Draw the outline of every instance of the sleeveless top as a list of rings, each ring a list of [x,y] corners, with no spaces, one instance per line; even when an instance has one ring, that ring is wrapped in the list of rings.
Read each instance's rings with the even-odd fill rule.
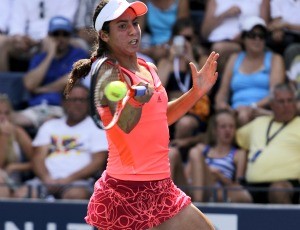
[[[202,153],[205,158],[205,161],[208,166],[220,170],[225,177],[231,180],[233,180],[235,175],[235,170],[236,168],[234,162],[234,157],[236,153],[236,149],[232,147],[229,153],[225,156],[221,158],[214,158],[208,157],[208,153],[211,147],[207,145],[203,151]]]
[[[169,41],[171,37],[172,32],[172,28],[177,19],[178,5],[179,0],[175,0],[173,4],[167,9],[166,10],[162,10],[153,5],[149,0],[147,4],[148,10],[146,22],[150,32],[151,36],[151,45],[158,45],[163,44]]]
[[[264,65],[262,69],[252,73],[248,74],[243,73],[239,70],[242,63],[245,57],[245,52],[240,52],[235,62],[233,69],[233,73],[230,87],[231,87],[232,96],[231,97],[231,105],[234,109],[241,105],[248,106],[252,103],[257,102],[269,95],[270,83],[270,77],[272,58],[272,52],[266,50],[264,60]]]
[[[137,125],[131,132],[127,134],[120,129],[117,124],[107,131],[106,132],[109,148],[109,153],[106,172],[112,177],[123,180],[138,181],[147,181],[164,179],[170,177],[169,160],[168,156],[169,148],[169,132],[167,118],[167,110],[168,98],[165,90],[161,83],[159,78],[153,68],[150,67],[145,61],[138,59],[140,64],[147,68],[151,73],[154,83],[154,92],[149,102],[143,105],[141,117]],[[137,84],[140,82],[146,82],[144,79],[140,78],[132,72],[126,69],[121,67],[122,71],[130,78],[133,84]],[[111,115],[109,108],[105,107],[100,115],[104,123]]]

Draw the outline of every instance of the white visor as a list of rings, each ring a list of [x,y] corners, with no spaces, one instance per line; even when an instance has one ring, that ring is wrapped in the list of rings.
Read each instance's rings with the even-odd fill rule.
[[[100,31],[102,28],[104,23],[115,19],[122,15],[125,11],[127,9],[130,7],[134,10],[137,16],[141,16],[145,14],[148,10],[146,5],[143,2],[137,1],[130,3],[129,3],[125,0],[109,0],[109,1],[103,8],[97,17],[95,23],[95,27],[96,31]]]

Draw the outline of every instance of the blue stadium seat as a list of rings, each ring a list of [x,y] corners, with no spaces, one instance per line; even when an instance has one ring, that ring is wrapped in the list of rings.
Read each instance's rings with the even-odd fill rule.
[[[27,106],[27,102],[30,96],[29,92],[24,88],[22,77],[23,79],[24,73],[22,72],[0,72],[0,93],[2,93],[7,94],[10,99],[15,110],[18,110],[23,109]]]

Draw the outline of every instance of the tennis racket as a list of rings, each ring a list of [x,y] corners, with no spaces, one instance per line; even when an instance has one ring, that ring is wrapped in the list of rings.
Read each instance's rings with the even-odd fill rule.
[[[125,77],[122,72],[119,65],[115,60],[105,57],[99,60],[92,74],[91,83],[91,98],[90,103],[91,111],[91,115],[94,121],[98,127],[102,129],[107,130],[113,127],[117,123],[122,112],[125,106],[129,99],[135,96],[141,96],[145,95],[147,88],[144,86],[140,86],[130,87],[127,83]],[[126,84],[128,89],[126,94],[124,98],[118,101],[111,101],[104,95],[104,90],[108,83],[113,81],[121,81]],[[111,118],[106,118],[104,123],[100,117],[105,108],[109,108],[111,114]]]

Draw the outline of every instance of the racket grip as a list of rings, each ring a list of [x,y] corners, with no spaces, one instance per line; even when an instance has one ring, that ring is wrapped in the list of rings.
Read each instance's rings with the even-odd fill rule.
[[[133,96],[142,96],[146,94],[146,92],[147,88],[144,86],[136,86],[134,87],[135,91],[135,95]]]

